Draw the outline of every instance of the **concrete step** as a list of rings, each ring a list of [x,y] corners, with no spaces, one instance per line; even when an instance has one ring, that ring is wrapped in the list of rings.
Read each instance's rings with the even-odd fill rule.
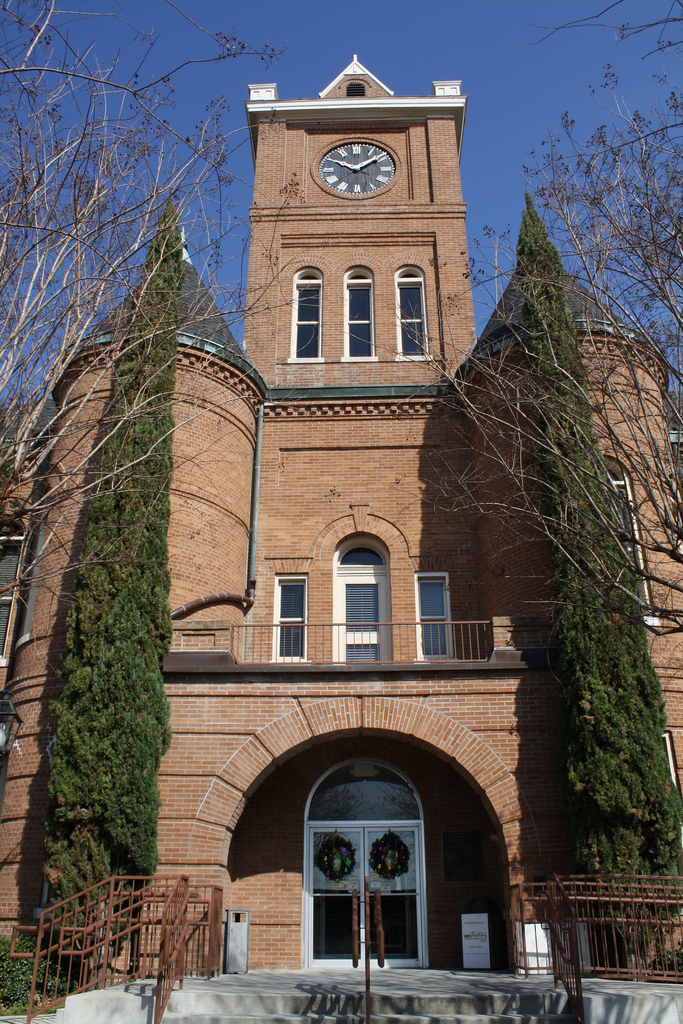
[[[231,992],[208,989],[204,991],[173,991],[164,1018],[165,1024],[364,1024],[364,996],[360,993],[341,992],[277,993]],[[509,993],[493,991],[473,993],[425,994],[374,993],[371,997],[372,1024],[473,1024],[478,1021],[494,1024],[571,1024],[573,1018],[566,1013],[566,996],[560,992]]]
[[[360,992],[285,992],[281,993],[233,992],[207,986],[204,990],[175,990],[170,997],[167,1013],[195,1015],[199,1013],[222,1016],[236,1023],[243,1020],[249,1024],[269,1020],[274,1024],[290,1024],[302,1018],[306,1019],[347,1021],[351,1024],[364,1020],[364,994]],[[567,1000],[564,991],[541,992],[537,991],[520,992],[488,991],[435,994],[373,992],[371,996],[372,1019],[384,1024],[422,1024],[451,1021],[463,1016],[484,1015],[555,1016],[566,1015]]]
[[[302,1024],[365,1024],[365,1015],[351,1015],[319,1016],[312,1014],[301,1016],[276,1016],[230,1015],[201,1012],[175,1012],[167,1010],[163,1018],[163,1024]],[[423,1016],[388,1016],[378,1015],[372,1012],[372,1024],[474,1024],[479,1021],[483,1024],[574,1024],[575,1019],[572,1015],[562,1014],[520,1014],[516,1013],[490,1014],[477,1013],[433,1017]]]

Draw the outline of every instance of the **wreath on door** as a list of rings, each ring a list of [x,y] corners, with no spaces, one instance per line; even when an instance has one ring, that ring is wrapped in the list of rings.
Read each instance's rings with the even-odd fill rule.
[[[314,862],[317,868],[331,881],[339,881],[351,872],[356,863],[354,846],[349,840],[339,835],[336,829],[333,834],[328,834],[321,843],[315,855]]]
[[[370,849],[369,862],[372,871],[381,878],[388,879],[396,878],[407,871],[410,859],[410,851],[399,835],[395,833],[389,828],[385,834],[373,842]]]

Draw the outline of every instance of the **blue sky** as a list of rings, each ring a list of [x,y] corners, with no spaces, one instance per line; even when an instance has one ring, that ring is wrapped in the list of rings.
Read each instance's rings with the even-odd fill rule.
[[[223,0],[177,0],[205,29],[232,32],[255,48],[266,42],[285,52],[267,68],[256,56],[243,56],[216,64],[192,65],[176,77],[176,108],[171,117],[181,131],[196,123],[211,96],[225,94],[227,101],[226,126],[234,132],[235,148],[229,164],[236,177],[231,193],[237,236],[245,234],[239,220],[248,216],[252,167],[243,111],[248,83],[277,81],[280,98],[315,96],[358,54],[358,59],[397,94],[430,94],[433,79],[460,79],[469,98],[462,165],[463,187],[468,207],[468,233],[479,239],[487,225],[500,234],[510,228],[516,238],[524,197],[524,167],[551,130],[558,131],[565,110],[574,118],[578,135],[584,135],[613,116],[599,104],[613,102],[600,88],[606,64],[610,64],[619,77],[618,98],[632,109],[649,110],[664,89],[654,78],[663,71],[681,73],[673,60],[666,69],[660,55],[643,58],[649,43],[645,36],[619,42],[608,28],[567,29],[544,40],[542,27],[601,10],[601,0],[427,0],[418,3],[407,0],[258,0],[237,4]],[[208,52],[208,40],[162,0],[122,0],[120,10],[136,26],[159,33],[149,64],[163,70]],[[618,9],[617,19],[643,20],[668,5],[662,0],[629,0]],[[115,36],[123,46],[124,57],[135,52],[132,33],[120,27],[95,41],[97,47],[109,46]],[[227,247],[232,256],[222,272],[233,279],[240,272],[237,239]],[[91,22],[93,33],[103,32],[103,23],[96,19]]]

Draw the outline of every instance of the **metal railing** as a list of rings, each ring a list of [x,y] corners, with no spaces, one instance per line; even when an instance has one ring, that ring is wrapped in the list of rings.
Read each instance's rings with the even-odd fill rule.
[[[208,976],[220,966],[222,891],[211,886],[190,889],[188,877],[114,876],[42,911],[36,926],[14,926],[10,948],[10,957],[33,959],[33,973],[27,1020],[29,1024],[35,1016],[59,1005],[66,996],[144,978],[164,978],[158,988],[155,1024],[160,1020],[163,1009],[157,1014],[159,1000],[170,995],[174,982],[184,975],[201,974]],[[17,953],[15,948],[17,935],[24,933],[36,936],[36,953]]]
[[[511,912],[514,966],[517,973],[524,973],[526,979],[531,975],[552,973],[552,963],[548,927],[546,919],[546,884],[542,883],[515,884],[511,888]]]
[[[683,982],[683,878],[677,876],[608,875],[604,876],[570,876],[562,879],[563,887],[572,905],[577,924],[583,973],[594,976],[634,980]]]
[[[194,886],[191,891],[188,909],[188,927],[185,952],[185,976],[202,976],[209,978],[221,973],[223,894],[223,890],[216,886]]]
[[[185,945],[188,927],[189,881],[188,876],[180,876],[176,881],[164,904],[161,921],[158,971],[155,997],[154,1024],[160,1023],[176,981],[183,987],[185,961]]]
[[[486,661],[493,648],[491,624],[486,621],[466,621],[460,622],[326,623],[282,623],[274,625],[245,624],[230,626],[226,638],[237,664],[292,663],[329,664],[333,663],[364,664],[372,663],[457,662]]]
[[[551,944],[555,989],[561,981],[566,991],[571,1011],[576,1016],[578,1024],[585,1024],[585,1016],[582,993],[581,970],[575,913],[574,908],[558,876],[554,875],[546,882],[546,918]]]
[[[370,1024],[371,1010],[370,968],[372,937],[373,929],[375,934],[378,967],[383,968],[385,964],[385,935],[383,923],[381,892],[378,888],[374,892],[374,897],[371,902],[369,883],[369,876],[364,876],[363,899],[356,888],[352,892],[352,926],[351,930],[352,946],[352,964],[354,969],[358,967],[360,956],[361,937],[360,918],[360,907],[363,902],[365,914],[365,923],[363,932],[365,987],[365,1024]]]

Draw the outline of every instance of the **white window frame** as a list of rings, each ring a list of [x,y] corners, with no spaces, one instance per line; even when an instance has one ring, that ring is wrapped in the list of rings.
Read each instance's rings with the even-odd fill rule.
[[[301,663],[307,661],[308,632],[308,578],[304,575],[284,575],[275,577],[273,648],[273,661],[280,663]],[[282,607],[281,602],[282,593],[281,588],[283,584],[295,584],[303,586],[303,618],[283,618],[281,612]],[[300,646],[300,652],[297,656],[281,654],[281,631],[282,627],[301,627],[301,633],[303,641]]]
[[[9,651],[14,624],[13,620],[17,610],[17,587],[15,586],[0,596],[0,605],[8,608],[7,631],[0,644],[0,667],[6,667],[9,660]],[[18,547],[17,565],[14,580],[16,581],[19,576],[22,563],[25,536],[23,530],[17,527],[17,530],[0,538],[0,549],[10,545]]]
[[[416,631],[418,661],[434,661],[449,660],[453,658],[453,641],[452,630],[447,625],[451,621],[449,575],[447,571],[423,571],[415,574],[415,601],[417,626]],[[428,618],[422,616],[421,606],[420,583],[424,581],[438,581],[442,583],[444,598],[444,619]],[[423,625],[436,624],[440,622],[444,622],[446,649],[445,655],[441,658],[425,653],[423,638]]]
[[[392,660],[392,642],[391,627],[387,625],[391,620],[390,570],[389,553],[382,545],[361,535],[355,535],[342,543],[337,549],[334,559],[333,615],[334,629],[333,655],[335,662],[347,663],[347,645],[349,638],[346,616],[346,584],[373,583],[378,584],[378,631],[372,633],[366,642],[364,631],[359,642],[377,643],[379,662],[387,662]],[[383,564],[366,566],[342,565],[341,560],[346,553],[356,548],[371,548],[383,559]],[[368,666],[378,662],[364,662],[348,663]]]
[[[294,277],[293,288],[293,306],[291,344],[289,363],[321,363],[325,360],[322,354],[323,336],[323,274],[315,268],[309,266],[297,272]],[[301,291],[307,288],[317,288],[319,293],[318,312],[318,339],[317,356],[298,356],[297,351],[299,319],[299,296]]]
[[[638,524],[634,511],[635,504],[631,480],[621,464],[610,459],[606,464],[611,485],[617,494],[623,494],[624,507],[629,515],[633,537],[634,551],[634,559],[638,568],[643,574],[639,580],[639,593],[641,601],[645,604],[650,604],[650,593],[649,584],[645,576],[646,566],[639,533]],[[647,623],[654,626],[659,625],[659,619],[652,616],[645,616]]]
[[[423,271],[417,266],[404,266],[395,273],[395,297],[397,332],[397,350],[396,361],[402,361],[417,362],[430,360],[428,331],[427,326],[425,277]],[[419,354],[411,354],[403,352],[402,326],[400,292],[402,285],[407,285],[412,287],[419,286],[421,293],[422,317],[422,327],[424,343],[423,352]]]
[[[673,785],[680,794],[681,792],[676,764],[676,758],[672,732],[667,729],[662,735],[662,740]],[[679,853],[677,860],[677,866],[679,875],[683,875],[683,853]],[[681,833],[682,847],[683,845],[683,828],[682,826]]]
[[[344,354],[341,361],[365,363],[378,361],[376,350],[374,304],[374,276],[368,268],[361,266],[350,269],[345,275],[344,280]],[[350,351],[350,294],[356,288],[369,288],[370,328],[370,341],[371,353],[367,356],[351,356]]]

